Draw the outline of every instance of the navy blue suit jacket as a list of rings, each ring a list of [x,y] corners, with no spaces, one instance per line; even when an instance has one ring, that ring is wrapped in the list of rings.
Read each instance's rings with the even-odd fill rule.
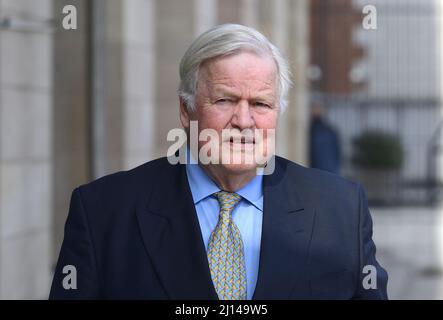
[[[147,163],[129,171],[112,174],[73,190],[69,213],[65,227],[65,234],[50,293],[50,299],[98,298],[127,299],[218,299],[212,283],[206,254],[188,182],[184,165],[171,165],[165,157]],[[264,214],[258,279],[253,299],[349,299],[353,298],[386,299],[387,273],[377,262],[375,256],[375,246],[372,240],[372,222],[363,190],[359,185],[329,173],[303,167],[277,156],[274,174],[264,177]],[[69,265],[76,267],[77,288],[68,290],[63,287],[63,267]],[[363,282],[365,265],[372,265],[376,272],[376,289],[364,289]]]

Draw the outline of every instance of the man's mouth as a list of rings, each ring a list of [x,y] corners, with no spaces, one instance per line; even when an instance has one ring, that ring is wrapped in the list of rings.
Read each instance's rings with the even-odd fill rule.
[[[230,137],[230,138],[229,142],[232,143],[250,144],[255,144],[255,138],[253,137],[244,137],[238,138]]]

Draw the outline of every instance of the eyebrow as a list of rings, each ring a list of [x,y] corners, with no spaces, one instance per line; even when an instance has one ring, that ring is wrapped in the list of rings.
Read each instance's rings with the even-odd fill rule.
[[[241,95],[238,90],[231,89],[226,85],[215,85],[211,91],[211,95],[217,95],[233,97],[238,97]],[[275,94],[273,94],[271,89],[261,89],[257,94],[257,96],[250,98],[253,100],[264,100],[275,99]],[[269,94],[262,92],[264,91],[269,91]]]

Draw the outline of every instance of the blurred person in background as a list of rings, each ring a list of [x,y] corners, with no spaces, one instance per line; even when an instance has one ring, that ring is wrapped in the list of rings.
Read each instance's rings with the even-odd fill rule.
[[[73,191],[63,242],[50,293],[50,299],[121,298],[160,299],[212,299],[233,300],[256,299],[386,299],[387,273],[377,262],[372,234],[372,223],[363,189],[357,184],[319,170],[306,168],[275,155],[273,172],[267,175],[257,174],[258,163],[219,163],[171,164],[166,157],[151,161],[131,170],[110,175],[79,187]],[[248,129],[275,130],[280,116],[287,104],[286,99],[291,84],[288,64],[276,47],[258,31],[241,25],[228,24],[215,27],[199,36],[186,51],[180,64],[179,117],[189,139],[191,121],[197,121],[199,133],[210,128],[219,135],[224,130],[235,132],[241,140],[221,139],[217,145],[222,150],[236,150],[242,157],[267,141],[249,140],[241,133]],[[75,289],[66,269],[76,270]],[[207,141],[198,141],[198,152],[206,146]],[[271,150],[266,150],[269,162]],[[200,160],[197,154],[191,155]]]
[[[327,171],[333,173],[339,174],[340,170],[340,143],[338,135],[334,128],[324,119],[324,109],[322,105],[318,103],[314,103],[311,110],[310,139],[310,167]]]

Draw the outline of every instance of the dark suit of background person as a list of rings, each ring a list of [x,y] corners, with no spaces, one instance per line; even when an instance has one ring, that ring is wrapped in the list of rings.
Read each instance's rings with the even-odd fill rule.
[[[227,24],[214,27],[197,38],[183,56],[180,66],[180,119],[191,147],[195,141],[198,150],[191,151],[200,164],[173,164],[166,158],[157,159],[132,170],[110,175],[74,189],[65,229],[65,234],[50,293],[52,299],[100,298],[171,299],[327,299],[386,299],[387,274],[376,261],[371,219],[363,191],[360,186],[329,173],[306,168],[279,157],[272,162],[273,147],[267,143],[274,141],[272,133],[277,127],[279,117],[286,106],[288,89],[290,85],[288,64],[274,45],[256,30],[240,25]],[[211,128],[217,138],[212,155],[216,161],[205,164],[199,152],[208,143],[190,135],[193,120],[197,122],[199,132]],[[260,157],[249,163],[222,160],[228,149],[241,159],[256,151],[268,162],[268,174],[256,176]],[[206,186],[198,193],[206,195],[207,207],[194,198],[194,193],[206,180]],[[248,139],[248,132],[263,130],[266,134]],[[225,130],[237,137],[222,137]],[[211,238],[207,233],[212,228]]]
[[[50,299],[101,298],[172,299],[218,299],[211,280],[206,254],[186,176],[185,165],[171,165],[164,157],[147,163],[132,170],[111,175],[75,189],[72,196],[71,205],[65,229],[65,235],[50,294]],[[375,246],[372,240],[372,224],[364,192],[360,186],[334,175],[314,169],[308,169],[277,156],[275,170],[272,175],[264,176],[264,215],[258,280],[253,299],[386,299],[387,274],[375,260]],[[62,285],[64,275],[62,270],[65,265],[74,265],[77,270],[77,289],[65,290]],[[377,289],[363,289],[364,265],[374,265],[377,271]]]
[[[319,169],[334,173],[339,174],[340,170],[340,141],[337,132],[327,122],[322,115],[323,109],[318,106],[314,106],[313,111],[310,128],[310,167]]]

